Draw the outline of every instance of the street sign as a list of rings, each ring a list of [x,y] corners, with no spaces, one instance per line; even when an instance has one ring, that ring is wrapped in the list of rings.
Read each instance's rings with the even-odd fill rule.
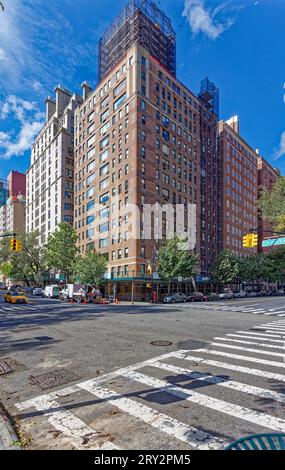
[[[275,238],[264,240],[263,239],[262,246],[262,247],[266,247],[279,246],[285,245],[285,237],[280,237],[282,238]]]
[[[207,276],[198,275],[197,277],[196,275],[195,281],[198,283],[206,283],[211,281],[211,277]]]
[[[63,281],[65,280],[65,278],[64,274],[56,274],[55,277],[56,280]]]

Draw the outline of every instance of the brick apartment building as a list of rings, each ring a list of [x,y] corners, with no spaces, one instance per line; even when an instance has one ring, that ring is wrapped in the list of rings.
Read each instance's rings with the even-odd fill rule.
[[[26,196],[26,175],[17,171],[13,170],[9,173],[7,180],[8,180],[8,185],[9,195],[12,196],[17,196],[19,195]]]
[[[249,254],[257,253],[257,248],[248,249],[242,247],[243,236],[258,227],[258,209],[257,205],[258,197],[258,154],[248,144],[242,137],[239,132],[239,123],[238,116],[235,116],[227,121],[220,121],[219,126],[219,149],[221,165],[220,184],[221,197],[220,220],[220,251],[227,250],[238,256],[244,256]]]
[[[155,268],[155,255],[162,240],[156,236],[156,218],[152,219],[152,239],[145,239],[141,218],[134,219],[125,208],[133,204],[137,206],[142,214],[144,204],[182,204],[186,208],[188,203],[197,204],[197,240],[196,251],[201,261],[199,272],[206,275],[218,251],[218,229],[219,195],[215,188],[219,165],[217,124],[218,114],[218,91],[209,80],[203,81],[200,95],[196,96],[174,77],[162,62],[166,56],[157,48],[155,58],[145,47],[145,15],[151,35],[155,30],[167,34],[172,30],[170,20],[151,2],[131,2],[133,9],[125,11],[100,43],[101,48],[105,48],[105,42],[112,41],[125,21],[133,25],[134,42],[121,48],[122,53],[112,70],[108,71],[94,91],[84,84],[84,101],[75,112],[75,225],[78,235],[78,244],[82,255],[88,250],[96,250],[107,257],[109,269],[109,277],[114,280],[134,280],[147,281],[149,267]],[[138,9],[144,41],[140,44],[140,35],[135,32],[140,22],[131,22],[134,14],[137,19]],[[148,298],[148,283],[140,283],[141,298]],[[162,218],[162,239],[166,238],[168,228],[166,220]],[[130,238],[134,223],[140,234],[140,239]],[[129,284],[125,282],[123,295],[129,293]],[[108,43],[108,54],[112,54],[112,43]],[[188,229],[186,215],[183,226]],[[97,212],[96,204],[104,205]],[[173,44],[173,33],[168,40]],[[119,47],[116,40],[113,47]]]

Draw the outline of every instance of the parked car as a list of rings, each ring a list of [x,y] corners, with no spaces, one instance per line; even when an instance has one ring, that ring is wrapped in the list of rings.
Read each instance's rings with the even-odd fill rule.
[[[194,292],[189,296],[187,297],[187,301],[193,302],[198,301],[206,301],[208,300],[207,296],[200,292]]]
[[[214,301],[219,300],[219,294],[215,292],[210,292],[212,293],[207,293],[206,296],[209,302],[210,301]]]
[[[12,285],[7,289],[11,292],[18,292],[23,290],[23,287],[20,285]]]
[[[283,296],[285,295],[285,290],[282,288],[281,288],[277,290],[278,295]]]
[[[32,295],[33,291],[34,288],[30,287],[25,287],[24,289],[23,287],[23,292],[28,295]]]
[[[187,298],[185,294],[181,293],[172,293],[165,295],[163,298],[163,303],[180,303],[187,302]]]
[[[14,304],[26,304],[28,301],[27,297],[25,295],[15,292],[9,292],[11,293],[7,293],[4,298],[5,302],[8,302]]]
[[[43,297],[48,298],[59,298],[60,290],[58,286],[56,285],[52,285],[50,286],[46,286],[44,291],[43,293]]]
[[[42,296],[43,294],[43,289],[38,287],[36,289],[35,287],[32,291],[32,295],[35,296]]]
[[[235,290],[233,293],[233,297],[236,298],[245,298],[247,295],[245,291],[243,291]]]
[[[226,288],[222,290],[219,294],[219,299],[232,299],[234,295],[232,290],[228,288]]]

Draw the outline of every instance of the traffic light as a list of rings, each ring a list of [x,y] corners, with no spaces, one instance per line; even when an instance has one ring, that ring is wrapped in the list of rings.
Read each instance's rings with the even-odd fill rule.
[[[248,234],[244,236],[243,237],[243,247],[246,248],[250,248],[251,246],[251,236],[252,235]]]
[[[22,250],[22,242],[19,240],[17,240],[16,243],[16,250],[17,252],[21,252]]]
[[[10,240],[10,251],[14,252],[17,251],[17,240],[14,238]]]
[[[251,247],[257,247],[258,245],[258,235],[256,234],[252,234],[251,237]]]

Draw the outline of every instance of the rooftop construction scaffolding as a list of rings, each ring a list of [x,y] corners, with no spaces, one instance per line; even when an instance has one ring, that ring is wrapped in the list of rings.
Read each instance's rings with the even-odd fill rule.
[[[124,55],[133,44],[137,43],[146,48],[151,55],[155,58],[174,76],[176,76],[176,34],[172,27],[171,21],[162,10],[160,10],[152,0],[130,0],[119,16],[114,21],[99,41],[99,80],[101,80],[115,65]]]

